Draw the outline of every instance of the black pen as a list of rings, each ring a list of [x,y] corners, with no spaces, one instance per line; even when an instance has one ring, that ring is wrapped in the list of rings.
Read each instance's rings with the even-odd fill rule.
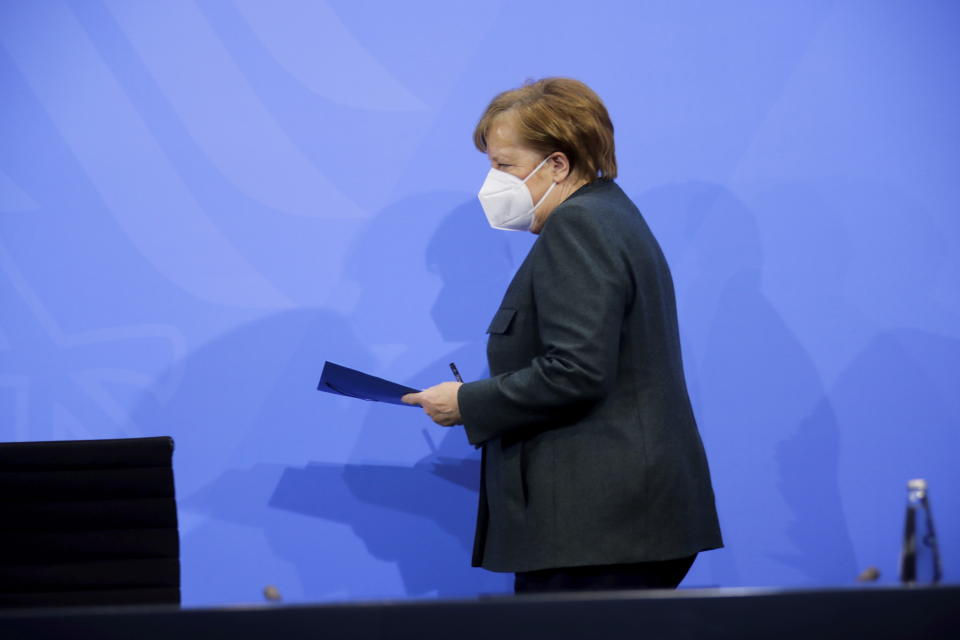
[[[457,382],[463,383],[463,380],[454,362],[450,362],[449,366]]]

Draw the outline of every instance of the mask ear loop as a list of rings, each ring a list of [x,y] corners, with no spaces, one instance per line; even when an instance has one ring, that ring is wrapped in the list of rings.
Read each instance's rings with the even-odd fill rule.
[[[535,203],[530,212],[532,213],[536,211],[536,210],[546,199],[557,184],[556,182],[553,182],[544,194],[537,203]]]
[[[529,212],[530,214],[534,213],[539,206],[543,203],[557,184],[556,182],[552,182],[550,186],[544,194],[534,205]],[[546,157],[541,162],[524,180],[524,184],[549,160],[552,155],[552,153]],[[531,227],[533,223],[531,219]]]
[[[522,180],[524,184],[537,173],[542,166],[547,163],[550,158],[552,154],[550,154],[541,161],[534,170],[530,172],[527,177]]]

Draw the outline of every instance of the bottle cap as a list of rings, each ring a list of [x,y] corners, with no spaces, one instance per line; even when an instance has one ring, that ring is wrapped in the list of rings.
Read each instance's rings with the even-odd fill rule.
[[[927,488],[927,481],[924,479],[912,479],[907,482],[907,486],[908,490],[920,490],[925,491]]]

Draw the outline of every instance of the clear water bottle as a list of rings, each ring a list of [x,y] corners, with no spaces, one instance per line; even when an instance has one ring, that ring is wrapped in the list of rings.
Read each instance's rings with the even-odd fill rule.
[[[938,546],[931,513],[927,489],[927,482],[923,479],[914,479],[907,482],[908,493],[903,542],[900,559],[900,578],[902,583],[907,585],[926,584],[938,584],[941,578],[941,567]]]

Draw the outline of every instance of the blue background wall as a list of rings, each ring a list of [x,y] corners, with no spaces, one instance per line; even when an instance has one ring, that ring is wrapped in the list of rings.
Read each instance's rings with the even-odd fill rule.
[[[727,549],[702,555],[686,585],[846,585],[868,564],[894,580],[907,478],[928,477],[949,580],[960,574],[960,395],[959,120],[960,4],[953,2],[509,2],[9,1],[0,4],[0,441],[168,435],[175,437],[185,602],[192,605],[258,600],[264,584],[276,584],[288,600],[467,595],[508,590],[509,578],[468,568],[479,461],[459,430],[435,427],[415,409],[367,404],[317,393],[314,387],[325,358],[422,387],[449,378],[447,363],[455,359],[467,378],[483,377],[485,325],[534,237],[489,230],[474,196],[488,167],[469,141],[474,123],[492,95],[534,76],[565,75],[584,79],[605,99],[616,125],[622,187],[638,202],[663,245],[676,277],[688,377],[712,467]]]

